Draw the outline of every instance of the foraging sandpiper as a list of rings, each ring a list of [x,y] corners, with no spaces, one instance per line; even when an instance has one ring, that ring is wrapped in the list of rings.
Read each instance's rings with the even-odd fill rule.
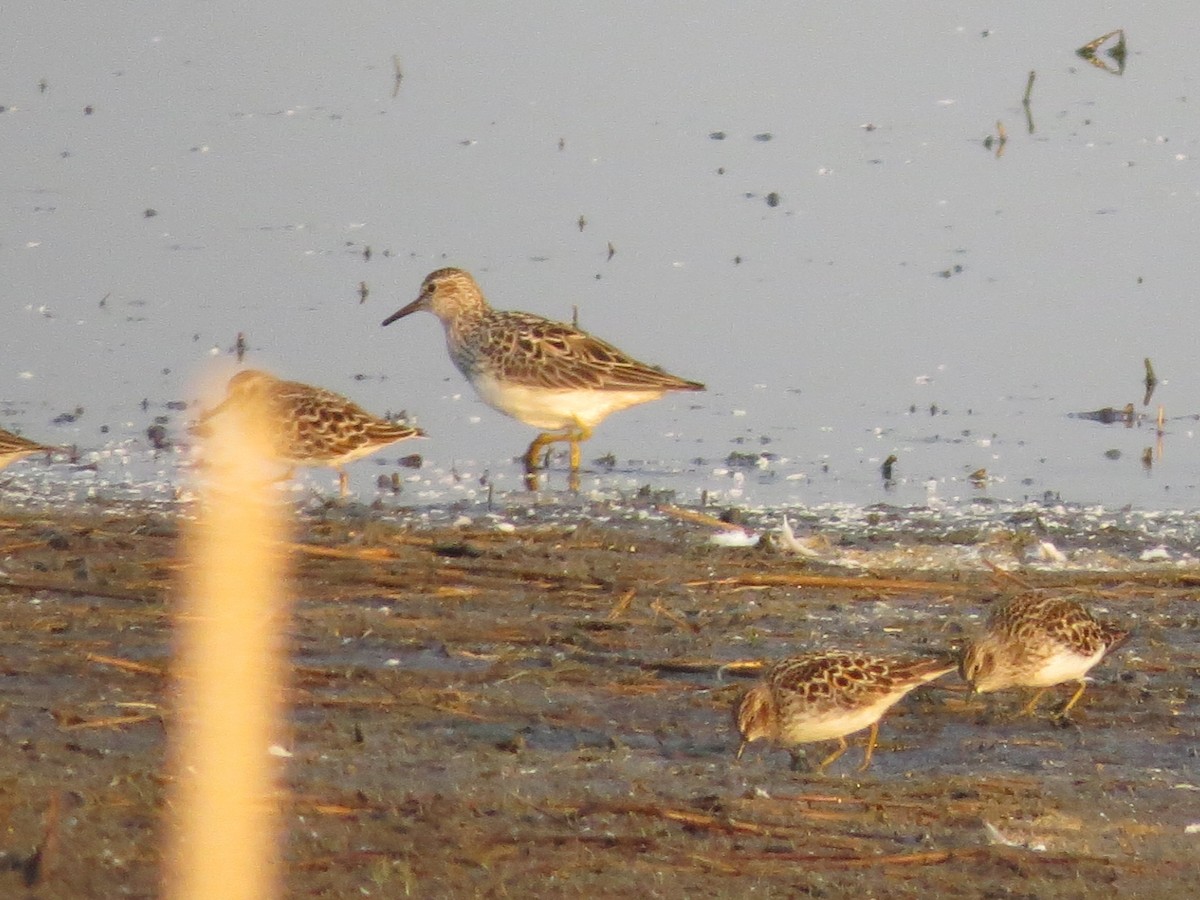
[[[948,659],[879,657],[857,652],[830,650],[783,659],[768,670],[761,681],[743,695],[734,709],[734,720],[741,737],[738,759],[748,743],[763,738],[792,752],[794,767],[800,762],[799,744],[836,739],[840,745],[815,767],[818,774],[844,753],[848,745],[845,736],[869,727],[870,734],[860,772],[868,768],[878,736],[878,722],[885,712],[912,690],[955,669],[954,662]]]
[[[1126,640],[1130,634],[1112,624],[1097,620],[1077,601],[1027,592],[1001,604],[991,613],[985,632],[966,646],[959,671],[975,693],[987,693],[1013,687],[1031,687],[1039,689],[1020,714],[1031,714],[1047,688],[1069,681],[1078,682],[1078,688],[1057,716],[1064,717],[1079,700],[1086,688],[1085,674],[1107,654]]]

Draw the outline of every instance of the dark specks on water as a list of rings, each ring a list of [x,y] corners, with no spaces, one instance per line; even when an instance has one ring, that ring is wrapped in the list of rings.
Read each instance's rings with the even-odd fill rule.
[[[768,206],[773,208],[778,206],[781,201],[780,195],[776,192],[772,191],[766,195],[765,200]]]
[[[74,423],[84,414],[84,410],[82,406],[78,406],[73,411],[60,413],[52,419],[52,423],[56,425],[66,425]]]
[[[1069,413],[1068,417],[1094,421],[1105,425],[1117,423],[1132,425],[1136,420],[1135,406],[1131,403],[1127,403],[1124,407],[1119,408],[1111,407],[1106,407],[1099,409],[1085,412]]]
[[[156,450],[166,450],[171,447],[165,422],[160,419],[147,428],[147,437],[150,442],[152,447]]]

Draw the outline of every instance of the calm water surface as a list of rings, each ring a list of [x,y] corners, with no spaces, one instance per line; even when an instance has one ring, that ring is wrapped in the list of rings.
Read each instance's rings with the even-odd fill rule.
[[[1194,52],[1182,34],[1200,33],[1200,9],[1179,3],[1068,11],[1026,1],[999,6],[860,4],[853,13],[774,2],[740,8],[698,3],[486,6],[473,3],[126,3],[112,8],[72,2],[7,9],[0,66],[0,267],[8,295],[0,376],[0,425],[49,442],[80,444],[101,467],[94,475],[22,464],[4,473],[48,491],[57,482],[158,495],[179,479],[182,454],[152,454],[144,430],[160,415],[179,439],[190,416],[167,402],[212,403],[212,387],[235,367],[229,349],[244,331],[252,364],[343,392],[376,412],[408,410],[433,437],[352,467],[352,485],[365,498],[400,455],[419,449],[427,467],[404,472],[408,502],[521,484],[513,459],[534,434],[479,403],[448,360],[437,320],[419,315],[383,330],[378,322],[414,297],[425,273],[446,264],[471,269],[495,304],[570,319],[644,359],[710,385],[707,394],[668,399],[617,415],[602,425],[584,457],[616,456],[614,471],[593,467],[586,490],[627,491],[644,484],[751,506],[1044,500],[1157,510],[1200,508],[1194,436],[1200,405],[1193,290],[1200,203]],[[1075,57],[1074,48],[1118,26],[1128,33],[1129,65],[1119,78]],[[1167,427],[1104,425],[1068,414],[1129,403],[1151,418],[1163,404]],[[1152,357],[1161,382],[1149,406],[1142,406],[1143,357]],[[1008,137],[1002,156],[982,145],[1000,121]],[[1034,70],[1030,134],[1020,99]],[[879,471],[887,456],[897,456],[890,488]],[[394,54],[404,73],[395,97]]]

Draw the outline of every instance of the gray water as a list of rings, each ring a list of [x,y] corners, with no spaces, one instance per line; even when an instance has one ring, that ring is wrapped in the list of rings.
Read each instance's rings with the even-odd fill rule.
[[[421,451],[426,468],[402,471],[409,503],[521,487],[514,462],[534,433],[480,404],[448,360],[437,320],[421,315],[381,329],[380,320],[414,297],[426,272],[448,264],[472,270],[494,303],[580,323],[638,357],[709,385],[708,393],[667,399],[616,415],[601,426],[584,459],[614,454],[614,471],[592,466],[584,491],[627,491],[643,484],[753,506],[1045,500],[1156,510],[1200,508],[1194,439],[1200,395],[1192,311],[1200,181],[1193,34],[1200,33],[1200,9],[1181,3],[1060,9],[1041,4],[724,4],[230,3],[68,3],[12,5],[0,13],[0,205],[0,272],[7,294],[0,380],[0,425],[46,442],[79,444],[97,472],[25,462],[4,472],[47,492],[64,483],[78,490],[169,496],[188,455],[151,452],[144,429],[164,414],[173,439],[235,365],[230,348],[244,331],[252,364],[345,393],[375,412],[407,410],[432,436],[351,467],[352,487],[365,499],[399,456]],[[1118,26],[1128,33],[1129,65],[1119,77],[1077,58],[1074,49]],[[1167,429],[1097,424],[1068,414],[1130,402],[1152,417],[1163,404]],[[1142,406],[1142,358],[1151,357],[1161,381],[1149,406]],[[1001,155],[983,145],[1000,120],[1009,138]],[[1020,103],[1032,69],[1032,134]],[[879,466],[895,454],[894,486],[884,486]],[[732,452],[763,456],[755,466],[729,465]],[[327,491],[333,477],[320,472],[306,482]]]

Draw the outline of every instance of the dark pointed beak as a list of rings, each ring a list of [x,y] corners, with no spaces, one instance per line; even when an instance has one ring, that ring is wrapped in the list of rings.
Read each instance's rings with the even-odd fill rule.
[[[409,304],[385,319],[381,324],[385,326],[412,313],[425,308],[423,304],[425,299],[424,294]]]

